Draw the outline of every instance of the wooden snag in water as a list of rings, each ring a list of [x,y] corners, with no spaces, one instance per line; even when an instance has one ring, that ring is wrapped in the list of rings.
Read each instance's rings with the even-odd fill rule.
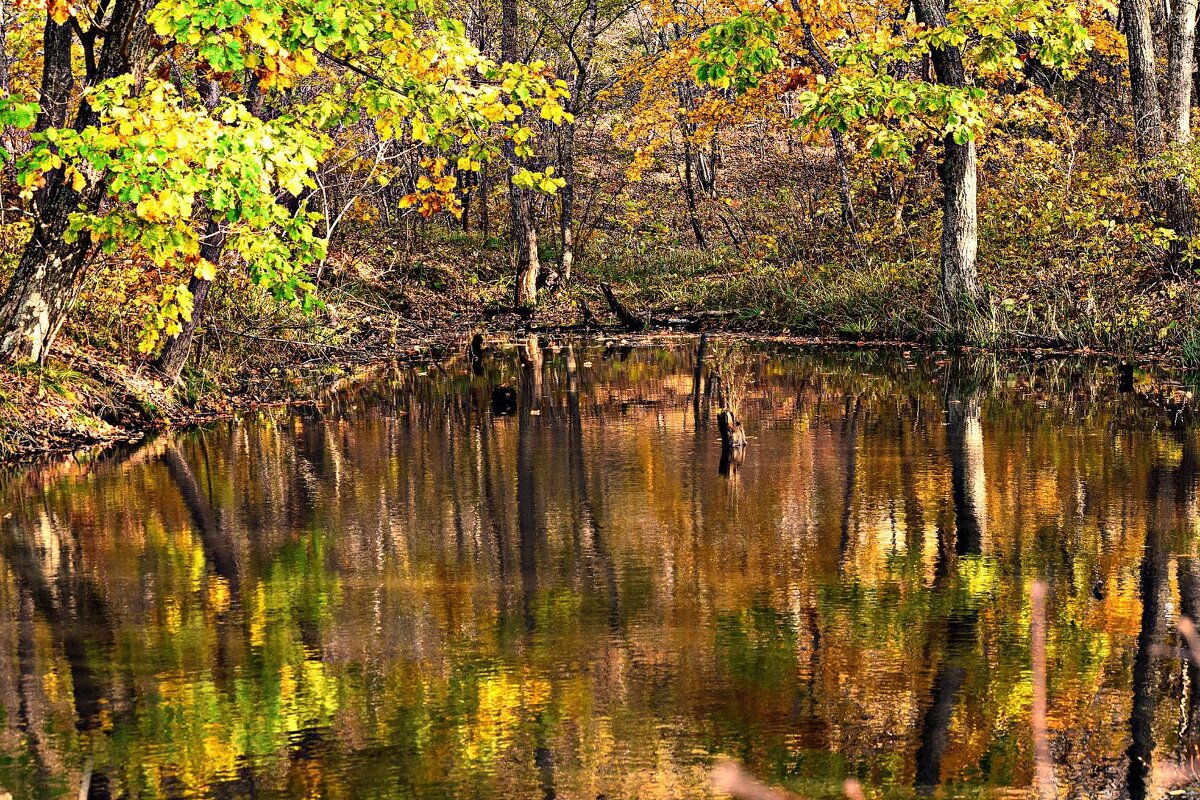
[[[476,333],[472,338],[468,348],[472,374],[476,376],[482,376],[484,373],[483,356],[484,350],[484,338],[482,333]]]
[[[646,323],[644,319],[621,302],[614,293],[610,284],[602,282],[600,288],[614,314],[626,329],[632,332],[639,332],[645,329]]]
[[[722,440],[723,449],[738,449],[746,447],[748,442],[741,422],[736,413],[731,407],[728,392],[721,375],[715,372],[710,372],[710,385],[719,408],[717,416],[718,427]]]
[[[719,474],[725,478],[736,476],[745,459],[745,447],[735,447],[723,446],[722,453],[719,465]]]
[[[516,413],[517,407],[517,392],[512,386],[501,386],[495,388],[492,393],[492,409],[494,414],[498,416],[510,416]]]
[[[1131,393],[1134,389],[1134,365],[1130,362],[1126,361],[1122,361],[1117,370],[1118,384],[1118,388],[1121,393]]]

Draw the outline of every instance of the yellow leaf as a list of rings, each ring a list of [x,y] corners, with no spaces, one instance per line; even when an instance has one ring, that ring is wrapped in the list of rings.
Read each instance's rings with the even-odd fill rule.
[[[211,281],[215,279],[216,275],[216,268],[214,264],[206,259],[202,259],[197,265],[194,274],[197,279]]]

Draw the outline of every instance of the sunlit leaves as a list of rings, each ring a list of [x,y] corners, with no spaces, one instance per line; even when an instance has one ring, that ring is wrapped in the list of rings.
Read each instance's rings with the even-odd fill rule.
[[[758,86],[762,78],[782,65],[777,44],[778,31],[785,25],[785,17],[771,9],[761,14],[743,14],[713,26],[698,42],[700,55],[692,60],[698,82],[709,83],[721,88],[735,88],[739,93]]]
[[[39,109],[37,103],[25,102],[21,97],[0,97],[0,130],[8,127],[20,129],[26,129],[31,128],[36,120]],[[0,165],[8,160],[10,154],[0,145]]]
[[[315,219],[306,214],[294,215],[278,202],[280,192],[297,195],[314,185],[310,176],[324,148],[324,139],[313,134],[303,109],[265,123],[232,102],[210,113],[204,108],[185,108],[171,84],[150,83],[139,96],[131,96],[131,81],[115,79],[96,88],[89,100],[100,116],[98,124],[80,130],[52,129],[34,136],[34,147],[19,163],[21,185],[30,193],[48,171],[66,164],[77,190],[104,177],[106,191],[113,204],[93,213],[74,214],[68,236],[77,237],[85,230],[108,253],[133,243],[157,266],[197,261],[199,238],[195,217],[201,208],[230,228],[230,249],[244,260],[255,282],[286,302],[309,303],[312,285],[304,268],[324,256],[324,242],[313,235]],[[185,294],[167,285],[142,342],[143,349],[152,348],[161,330],[169,335],[191,312]],[[201,259],[197,274],[211,279],[213,267]]]
[[[930,28],[899,18],[889,25],[872,27],[857,35],[837,28],[832,39],[819,45],[813,38],[811,24],[795,13],[767,12],[741,13],[712,27],[699,39],[699,56],[692,59],[698,81],[742,92],[755,87],[784,64],[778,49],[781,41],[804,42],[798,55],[813,58],[810,48],[817,46],[835,71],[828,79],[818,75],[814,87],[799,94],[797,122],[846,134],[858,126],[874,156],[907,159],[918,140],[947,136],[961,145],[975,138],[987,126],[987,82],[1020,79],[1026,59],[1034,58],[1044,67],[1070,73],[1093,43],[1076,4],[1057,0],[977,0],[954,5],[944,27]],[[923,78],[911,66],[937,49],[960,49],[967,64],[969,86],[948,86]],[[807,37],[789,28],[809,26]],[[1023,51],[1017,41],[1029,43]]]

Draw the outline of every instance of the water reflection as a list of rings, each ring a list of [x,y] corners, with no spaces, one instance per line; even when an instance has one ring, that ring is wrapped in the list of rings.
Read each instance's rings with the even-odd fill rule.
[[[1032,786],[1028,586],[1040,577],[1049,583],[1049,726],[1060,781],[1072,795],[1153,792],[1159,766],[1195,756],[1200,736],[1200,672],[1180,659],[1174,616],[1200,614],[1200,563],[1195,559],[1197,433],[1120,393],[1110,367],[1092,363],[963,361],[878,352],[803,353],[717,341],[654,348],[531,339],[427,370],[393,369],[338,395],[321,417],[272,412],[157,441],[86,466],[63,464],[9,478],[0,488],[0,789],[21,797],[167,797],[705,797],[707,768],[718,753],[744,760],[758,776],[815,796],[835,796],[848,775],[891,796],[978,794]],[[751,445],[736,464],[722,450],[700,358],[717,363],[736,392]]]

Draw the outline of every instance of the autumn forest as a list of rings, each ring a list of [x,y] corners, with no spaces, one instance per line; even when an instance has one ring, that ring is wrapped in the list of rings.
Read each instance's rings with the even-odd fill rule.
[[[1195,794],[1200,780],[1200,158],[1191,120],[1200,92],[1195,0],[0,0],[0,800],[256,798],[895,800],[1153,800]]]

